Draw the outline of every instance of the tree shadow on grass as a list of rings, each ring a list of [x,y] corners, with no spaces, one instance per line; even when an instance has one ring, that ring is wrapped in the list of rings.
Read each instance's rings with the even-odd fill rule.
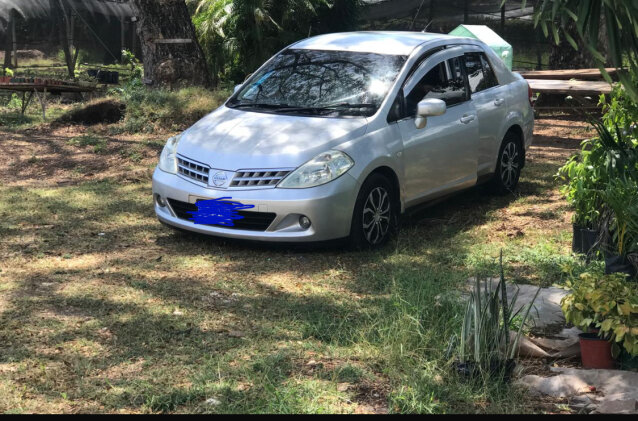
[[[26,377],[16,377],[15,381],[37,395],[55,399],[61,393],[77,399],[90,400],[113,409],[143,405],[157,411],[169,411],[189,402],[201,400],[210,392],[206,385],[220,373],[218,364],[223,363],[222,371],[225,377],[240,378],[243,372],[227,363],[242,353],[260,355],[252,370],[264,372],[271,388],[277,389],[296,375],[279,359],[280,353],[271,351],[275,343],[303,340],[317,341],[328,346],[349,346],[356,330],[369,320],[370,313],[361,314],[361,308],[378,306],[372,301],[355,306],[331,296],[315,295],[303,296],[284,292],[263,283],[257,286],[258,293],[233,298],[230,303],[210,302],[211,285],[204,279],[165,278],[158,280],[143,277],[132,280],[123,266],[99,279],[103,287],[88,295],[84,292],[66,292],[74,284],[95,279],[94,268],[73,271],[65,281],[51,285],[56,269],[31,272],[13,280],[17,285],[9,299],[10,309],[0,314],[0,363],[25,365],[32,371],[39,364],[50,368],[58,380],[33,373]],[[138,375],[113,379],[103,377],[105,371],[136,360],[146,361],[144,368]],[[73,347],[78,343],[101,350],[97,352],[80,352]],[[154,368],[168,365],[174,366],[162,374]],[[113,388],[126,390],[117,396],[106,392]],[[177,384],[169,383],[173,375],[178,375]],[[228,320],[228,325],[216,324],[219,319]],[[185,381],[193,383],[191,387],[178,386]],[[208,366],[202,369],[202,361],[208,361]],[[255,350],[256,343],[265,348]],[[161,378],[148,377],[158,373]]]

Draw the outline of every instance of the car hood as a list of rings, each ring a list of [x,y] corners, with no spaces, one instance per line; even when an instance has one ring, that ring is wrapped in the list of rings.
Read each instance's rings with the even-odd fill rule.
[[[367,127],[367,118],[326,118],[262,113],[237,110],[223,106],[207,116],[183,133],[178,148],[178,153],[188,158],[207,164],[216,169],[235,171],[242,169],[261,169],[296,168],[323,152],[337,147],[341,144],[364,135]]]

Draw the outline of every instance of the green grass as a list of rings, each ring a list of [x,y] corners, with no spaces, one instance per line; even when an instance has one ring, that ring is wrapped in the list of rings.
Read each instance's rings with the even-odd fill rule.
[[[67,144],[80,147],[84,147],[91,146],[94,153],[98,154],[105,153],[107,146],[107,139],[102,138],[91,133],[90,133],[68,139]]]
[[[41,106],[35,95],[26,110],[24,115],[21,114],[21,96],[14,94],[0,97],[0,127],[5,131],[9,131],[13,132],[38,126],[48,121],[52,121],[59,117],[69,109],[69,105],[64,105],[60,103],[59,99],[49,96],[47,106],[47,117],[46,121],[43,117]]]
[[[255,245],[180,234],[161,226],[153,215],[150,180],[124,181],[116,175],[102,180],[78,181],[68,185],[28,184],[17,176],[0,187],[0,413],[59,412],[333,413],[373,412],[426,413],[515,413],[539,411],[538,405],[514,387],[497,384],[470,384],[456,377],[446,352],[449,338],[459,331],[465,305],[459,295],[468,278],[476,274],[498,275],[498,254],[503,248],[507,277],[516,281],[546,285],[563,282],[563,266],[582,267],[570,253],[569,217],[565,203],[558,195],[553,176],[570,151],[556,157],[535,157],[526,168],[518,195],[494,197],[476,188],[406,219],[397,240],[378,252],[355,252],[338,248],[292,248]],[[124,174],[149,164],[135,155],[162,146],[158,138],[149,138],[113,156]],[[81,136],[55,140],[59,146],[81,149],[100,145],[101,137],[88,132]]]

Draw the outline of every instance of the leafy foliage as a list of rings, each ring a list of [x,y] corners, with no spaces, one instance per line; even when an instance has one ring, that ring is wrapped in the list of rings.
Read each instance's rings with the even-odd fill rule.
[[[599,35],[602,30],[606,31],[609,46],[605,52],[609,57],[613,66],[619,69],[619,77],[629,94],[634,100],[638,100],[638,86],[632,83],[632,75],[638,75],[638,2],[625,0],[542,0],[538,8],[535,18],[535,24],[540,25],[546,37],[551,36],[558,45],[562,36],[577,50],[578,44],[566,29],[569,22],[574,22],[579,35],[599,66],[604,75],[611,81],[610,77],[605,70],[606,60],[599,44]]]
[[[196,4],[195,14],[193,19],[203,47],[208,53],[209,64],[216,79],[242,80],[280,49],[313,33],[346,30],[355,27],[359,0],[187,0],[191,4]]]
[[[615,125],[613,134],[602,122],[592,120],[591,124],[597,129],[598,137],[584,141],[580,154],[572,157],[564,167],[559,170],[558,177],[567,183],[562,191],[576,210],[574,223],[582,226],[595,227],[600,223],[605,197],[604,193],[611,180],[638,180],[638,151],[631,137],[626,135]]]
[[[638,183],[635,179],[627,178],[612,179],[608,186],[603,192],[602,196],[609,216],[607,226],[612,242],[615,246],[614,252],[621,256],[625,256],[638,253]]]
[[[625,276],[621,274],[604,275],[589,273],[584,273],[579,276],[581,277],[567,281],[567,286],[571,289],[571,293],[563,298],[561,305],[567,321],[585,331],[589,330],[590,326],[594,325],[599,328],[601,337],[609,337],[616,345],[616,354],[619,350],[618,346],[622,345],[631,355],[638,355],[638,284],[627,281]]]
[[[575,209],[574,224],[591,228],[600,228],[607,236],[608,247],[622,256],[638,252],[638,141],[635,120],[638,115],[638,108],[634,102],[624,94],[627,91],[618,86],[609,99],[602,95],[601,103],[606,111],[602,121],[590,120],[597,133],[598,137],[583,142],[581,153],[570,160],[558,173],[558,177],[567,183],[561,190]]]
[[[134,79],[141,79],[143,75],[144,70],[142,64],[132,52],[126,49],[122,50],[122,62],[127,65],[131,67],[131,77]]]

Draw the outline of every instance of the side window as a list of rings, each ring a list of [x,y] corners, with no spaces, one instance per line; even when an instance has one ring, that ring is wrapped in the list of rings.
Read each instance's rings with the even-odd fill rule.
[[[500,85],[499,84],[498,80],[488,59],[485,54],[481,53],[480,55],[482,64],[484,71],[486,82],[489,88]]]
[[[467,53],[465,56],[465,64],[470,88],[472,93],[480,92],[498,85],[498,82],[491,66],[487,58],[484,53]]]
[[[470,89],[473,94],[481,91],[486,89],[486,78],[484,74],[483,69],[481,58],[479,53],[466,53],[465,56],[465,63]]]
[[[460,58],[454,58],[438,64],[424,76],[406,98],[406,115],[411,117],[416,115],[417,104],[424,99],[440,99],[446,102],[448,107],[458,104],[467,100],[467,95],[465,82]]]

